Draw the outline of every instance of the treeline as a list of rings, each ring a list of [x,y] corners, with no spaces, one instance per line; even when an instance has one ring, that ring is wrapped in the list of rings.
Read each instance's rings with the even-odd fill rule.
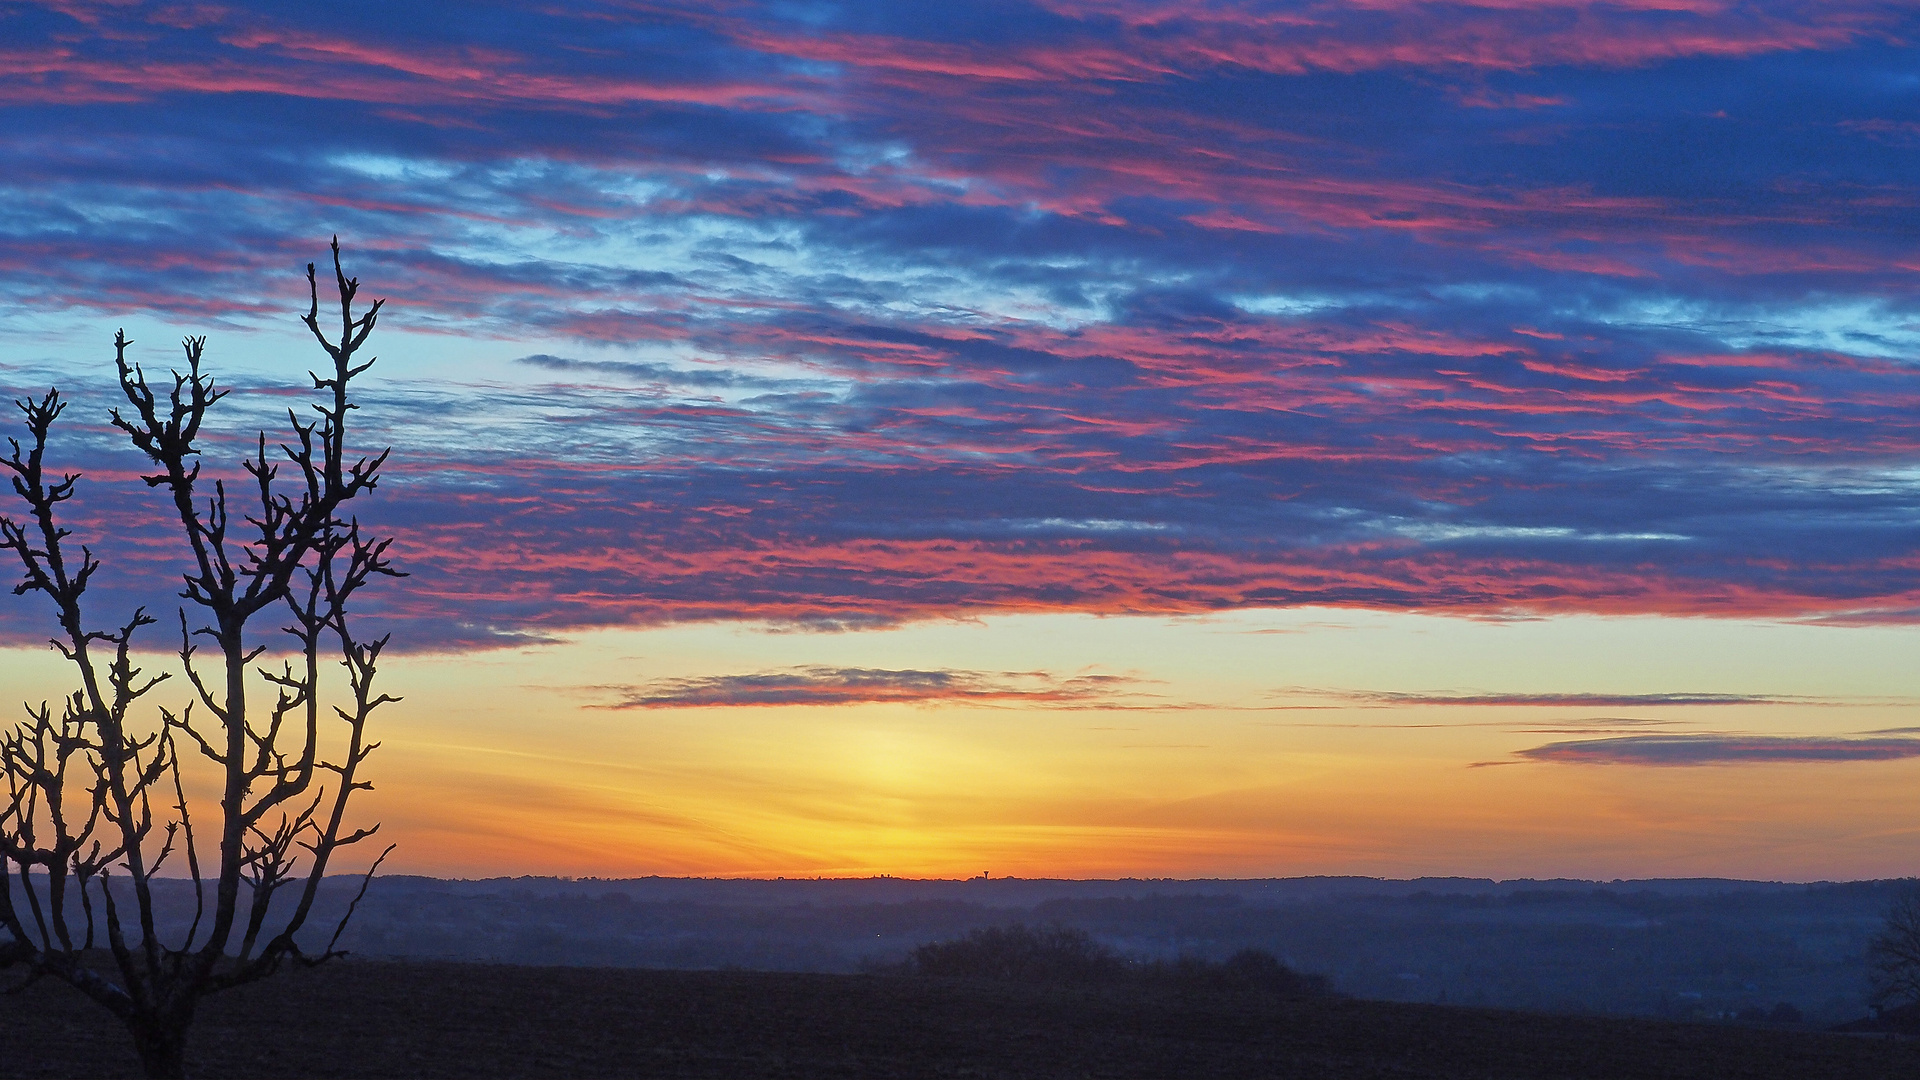
[[[1084,930],[1061,925],[1037,927],[1015,924],[975,929],[958,938],[919,945],[899,964],[874,966],[877,971],[921,976],[982,979],[1024,983],[1080,984],[1133,982],[1222,991],[1260,991],[1290,996],[1323,996],[1332,992],[1326,977],[1295,972],[1267,951],[1246,947],[1219,961],[1197,956],[1141,959],[1129,958],[1095,939]]]
[[[529,964],[848,972],[907,961],[919,947],[1010,924],[1072,927],[1123,956],[1177,967],[1186,956],[1221,964],[1245,948],[1266,952],[1295,972],[1325,973],[1340,992],[1360,998],[1577,1012],[1715,1019],[1799,1011],[1809,1026],[1844,1022],[1868,1012],[1865,949],[1905,884],[1891,881],[1808,886],[1729,882],[1624,883],[1634,886],[1515,883],[1498,893],[1475,881],[1461,894],[1409,882],[1156,882],[701,881],[654,879],[619,881],[504,880],[469,882],[386,876],[374,882],[340,945],[361,957],[477,960]],[[184,930],[197,908],[188,882],[157,881],[156,918],[170,933]],[[358,880],[343,878],[323,885],[315,920],[330,927],[357,891]]]

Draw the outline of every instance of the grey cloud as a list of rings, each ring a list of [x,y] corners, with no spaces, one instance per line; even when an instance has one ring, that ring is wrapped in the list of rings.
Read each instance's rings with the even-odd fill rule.
[[[1368,704],[1389,705],[1504,706],[1602,708],[1632,708],[1666,706],[1704,706],[1804,704],[1812,700],[1800,697],[1719,693],[1658,693],[1636,694],[1570,693],[1502,693],[1460,694],[1369,691],[1349,695],[1354,699]],[[1615,722],[1647,722],[1643,721],[1610,721]]]
[[[620,361],[588,361],[543,354],[533,354],[515,359],[516,364],[557,372],[569,372],[703,389],[782,389],[810,385],[797,380],[771,379],[749,375],[725,368],[688,368],[656,363]]]
[[[1920,738],[1887,736],[1867,737],[1820,737],[1703,734],[1695,735],[1635,735],[1589,740],[1561,741],[1516,752],[1518,757],[1531,761],[1571,764],[1660,766],[1694,766],[1757,763],[1822,763],[1893,760],[1920,756]]]
[[[975,703],[1007,702],[1073,708],[1100,707],[1137,693],[1138,681],[1122,675],[1088,674],[1060,678],[1045,672],[995,672],[945,669],[903,670],[821,666],[801,666],[776,670],[658,680],[640,685],[605,687],[618,695],[617,701],[601,707],[610,709],[838,705],[889,702],[933,703],[944,702]]]

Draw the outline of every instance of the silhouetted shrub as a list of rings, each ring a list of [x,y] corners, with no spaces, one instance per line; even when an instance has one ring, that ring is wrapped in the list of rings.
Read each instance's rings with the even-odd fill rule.
[[[1091,982],[1114,981],[1126,977],[1130,965],[1111,949],[1097,942],[1083,930],[1059,926],[1036,929],[1018,924],[974,930],[957,939],[921,945],[912,951],[907,968],[920,975],[994,979],[1021,982]]]
[[[1324,976],[1303,974],[1288,968],[1269,952],[1248,948],[1240,950],[1223,962],[1215,962],[1193,957],[1182,957],[1172,961],[1156,961],[1143,967],[1140,974],[1147,979],[1195,988],[1235,991],[1262,991],[1291,996],[1321,996],[1330,992],[1329,982]]]
[[[1141,963],[1126,959],[1082,930],[1061,926],[1037,928],[1015,925],[974,930],[957,939],[920,945],[896,971],[917,975],[978,978],[1033,983],[1081,983],[1134,981],[1193,990],[1269,992],[1289,996],[1319,996],[1332,992],[1324,976],[1302,974],[1289,969],[1269,952],[1245,948],[1221,963],[1191,956]]]
[[[1778,1002],[1770,1009],[1760,1005],[1749,1005],[1737,1011],[1734,1018],[1742,1023],[1787,1026],[1800,1024],[1804,1017],[1796,1006],[1786,1002]]]
[[[1903,1005],[1920,1003],[1920,885],[1909,884],[1897,898],[1887,914],[1884,926],[1868,944],[1870,1002],[1877,1011],[1889,1011]]]

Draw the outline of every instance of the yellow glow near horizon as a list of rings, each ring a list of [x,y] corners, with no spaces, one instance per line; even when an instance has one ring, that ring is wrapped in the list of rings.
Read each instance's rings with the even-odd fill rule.
[[[1835,736],[1914,726],[1920,709],[1914,629],[1579,617],[1508,623],[1325,610],[1248,612],[1203,619],[1024,616],[821,636],[722,624],[592,632],[558,644],[491,653],[393,657],[383,668],[384,688],[408,699],[384,712],[360,820],[383,820],[382,838],[401,844],[387,870],[442,875],[809,875],[1179,877],[1335,874],[1548,877],[1740,876],[1803,880],[1912,874],[1920,828],[1920,760],[1691,766],[1573,765],[1524,760],[1517,751],[1575,737],[1597,718],[1628,716],[1663,732]],[[805,667],[1118,675],[1127,681],[1100,702],[951,701],[612,709],[623,687]],[[1798,699],[1786,704],[1582,706],[1399,703],[1364,693],[1733,693]],[[56,693],[57,656],[17,649],[4,655],[11,684]]]

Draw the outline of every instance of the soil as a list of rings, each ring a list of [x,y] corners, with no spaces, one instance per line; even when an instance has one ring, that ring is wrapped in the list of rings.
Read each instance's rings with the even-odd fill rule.
[[[1920,1075],[1920,1042],[1889,1037],[1517,1012],[1134,985],[1046,987],[902,976],[568,968],[350,960],[284,975],[210,1000],[203,1007],[188,1050],[189,1074],[199,1077],[1029,1077],[1570,1078],[1866,1078]],[[44,982],[0,1002],[0,1077],[138,1076],[137,1063],[118,1022],[68,988]]]

